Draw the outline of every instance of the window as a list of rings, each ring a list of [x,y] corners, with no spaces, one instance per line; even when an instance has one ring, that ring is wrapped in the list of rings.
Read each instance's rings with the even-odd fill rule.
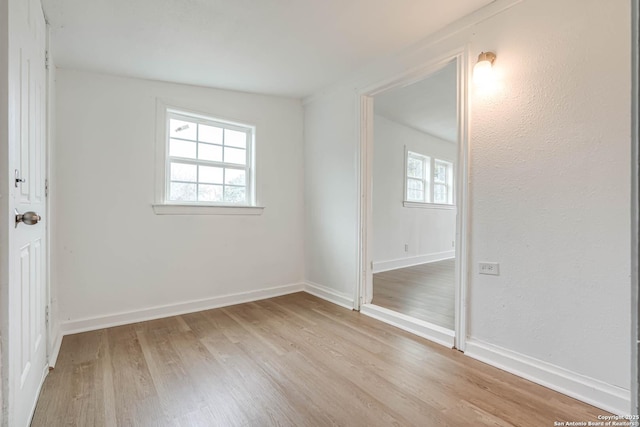
[[[454,205],[453,169],[453,163],[434,158],[411,151],[407,151],[406,164],[406,177],[405,202],[412,203],[431,204]]]
[[[166,124],[165,141],[165,183],[163,203],[168,204],[186,204],[214,206],[251,206],[255,205],[253,166],[253,139],[254,129],[250,126],[234,124],[208,117],[167,109],[165,117]]]
[[[407,166],[406,201],[426,203],[429,202],[429,182],[428,178],[430,175],[430,158],[413,152],[409,151],[407,157]]]
[[[434,162],[433,187],[433,203],[442,204],[453,204],[453,167],[452,163],[436,159]]]

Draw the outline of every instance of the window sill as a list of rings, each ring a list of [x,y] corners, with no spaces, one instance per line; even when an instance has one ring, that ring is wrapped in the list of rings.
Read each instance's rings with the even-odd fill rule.
[[[415,208],[432,209],[455,210],[457,205],[442,204],[432,203],[426,203],[416,202],[404,201],[402,206],[409,208]]]
[[[209,205],[195,205],[173,204],[153,204],[152,206],[155,214],[158,215],[260,215],[263,213],[264,207],[256,206],[231,206]]]

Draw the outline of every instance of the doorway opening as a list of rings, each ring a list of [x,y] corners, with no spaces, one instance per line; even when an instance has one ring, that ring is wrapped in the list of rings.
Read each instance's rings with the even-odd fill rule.
[[[358,299],[361,312],[447,346],[464,350],[467,246],[467,162],[466,89],[467,61],[465,52],[461,51],[429,64],[422,69],[370,88],[360,94],[361,120],[361,231],[360,247],[361,277]]]

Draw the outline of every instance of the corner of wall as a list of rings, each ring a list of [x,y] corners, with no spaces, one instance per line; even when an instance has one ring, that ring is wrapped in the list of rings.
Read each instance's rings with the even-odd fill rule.
[[[304,281],[304,291],[312,295],[348,309],[353,310],[355,306],[354,298],[336,291],[326,286],[308,281]]]

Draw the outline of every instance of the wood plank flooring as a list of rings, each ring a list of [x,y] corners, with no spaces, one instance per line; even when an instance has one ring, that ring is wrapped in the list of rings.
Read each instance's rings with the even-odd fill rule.
[[[553,426],[555,421],[594,421],[603,411],[471,359],[458,352],[429,342],[386,324],[303,293],[256,302],[68,336],[64,338],[56,368],[47,376],[31,426],[276,426]]]
[[[373,274],[373,304],[432,323],[453,330],[454,326],[455,304],[455,258],[441,261]]]

